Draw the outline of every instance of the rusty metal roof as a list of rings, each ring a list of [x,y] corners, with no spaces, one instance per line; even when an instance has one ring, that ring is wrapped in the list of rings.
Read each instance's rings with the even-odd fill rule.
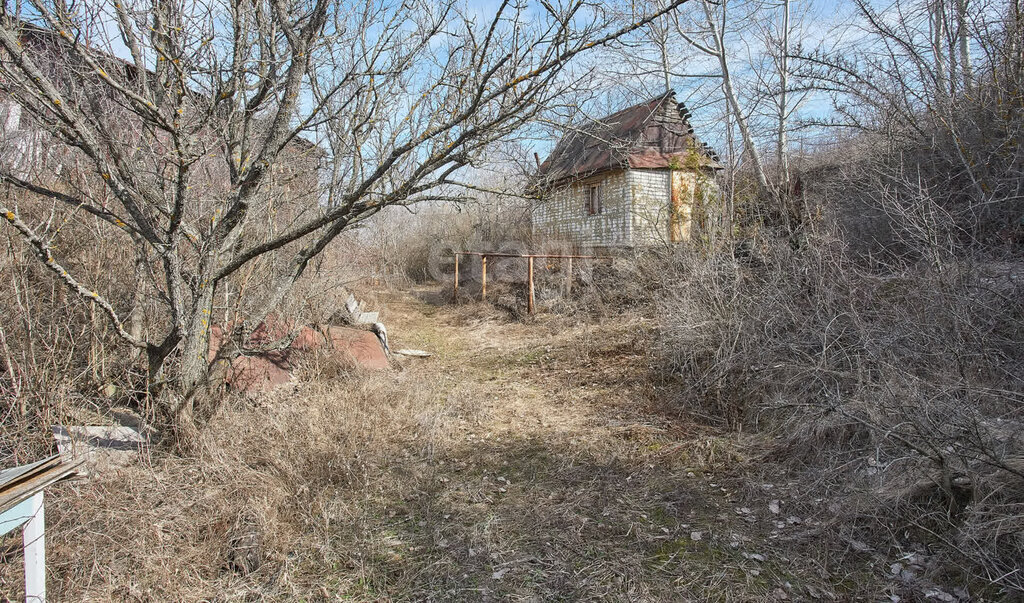
[[[537,175],[537,185],[542,188],[555,186],[571,179],[583,178],[609,169],[638,168],[667,168],[681,163],[685,165],[691,149],[696,149],[700,167],[720,169],[717,154],[697,138],[689,121],[689,112],[683,103],[677,103],[673,90],[665,94],[577,127],[564,136],[546,160],[540,165]]]

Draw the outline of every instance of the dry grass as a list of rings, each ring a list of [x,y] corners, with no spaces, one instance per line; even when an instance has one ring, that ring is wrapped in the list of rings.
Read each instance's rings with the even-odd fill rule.
[[[262,398],[229,398],[210,425],[195,459],[156,455],[148,462],[102,480],[59,487],[49,508],[51,589],[57,600],[163,601],[168,600],[399,600],[470,601],[607,600],[611,601],[762,600],[833,593],[836,598],[880,595],[882,589],[864,564],[824,565],[816,561],[816,537],[798,537],[816,523],[812,513],[780,528],[766,506],[787,487],[778,475],[766,475],[750,488],[741,466],[757,447],[661,413],[664,391],[647,369],[645,323],[631,317],[602,327],[547,314],[525,323],[510,321],[479,303],[441,308],[401,295],[388,300],[390,329],[397,345],[432,350],[438,356],[379,374],[344,372],[330,380],[307,382]],[[17,598],[20,564],[15,554],[0,569],[6,595]]]
[[[898,564],[908,555],[920,561],[893,574],[901,595],[922,596],[939,584],[949,592],[959,587],[963,596],[1014,597],[1024,591],[1018,569],[1024,557],[1024,542],[1019,537],[1024,474],[1015,467],[1024,445],[1021,415],[1021,316],[1019,264],[951,260],[941,269],[920,263],[872,268],[851,260],[837,240],[819,234],[797,252],[786,246],[769,246],[741,262],[726,253],[655,258],[664,274],[658,296],[662,321],[658,346],[667,372],[677,376],[676,402],[704,422],[775,438],[766,460],[783,464],[799,479],[804,497],[825,500],[835,508],[820,529],[834,539],[852,539],[878,551],[878,563]]]

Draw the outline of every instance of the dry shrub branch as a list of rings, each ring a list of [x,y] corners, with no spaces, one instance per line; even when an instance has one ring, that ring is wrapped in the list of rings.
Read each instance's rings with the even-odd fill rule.
[[[998,590],[1021,592],[1024,582],[1015,570],[1024,563],[1024,424],[1022,420],[1024,349],[1021,345],[1024,322],[1024,272],[1020,263],[957,257],[937,267],[924,261],[881,270],[852,258],[838,239],[819,234],[796,252],[788,244],[764,245],[752,256],[737,259],[730,254],[681,254],[652,260],[672,274],[659,289],[657,308],[662,325],[658,351],[668,370],[679,378],[678,399],[694,416],[729,429],[757,431],[778,438],[773,457],[803,474],[813,491],[843,499],[842,530],[857,526],[899,550],[934,544],[949,561],[943,568],[963,567],[966,574]]]

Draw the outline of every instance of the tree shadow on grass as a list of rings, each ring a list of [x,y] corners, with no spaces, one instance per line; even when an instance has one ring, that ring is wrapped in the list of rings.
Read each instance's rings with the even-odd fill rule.
[[[420,468],[405,495],[368,502],[361,524],[345,526],[334,537],[351,544],[354,557],[350,565],[358,570],[367,594],[398,600],[460,601],[588,601],[771,600],[773,591],[794,578],[791,563],[749,559],[735,543],[739,521],[726,503],[685,472],[631,461],[612,453],[534,437],[466,444],[445,451]]]

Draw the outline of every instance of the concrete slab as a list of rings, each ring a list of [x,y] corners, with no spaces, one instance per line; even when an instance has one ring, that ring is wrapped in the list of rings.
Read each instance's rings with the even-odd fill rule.
[[[136,462],[147,442],[141,434],[132,428],[123,426],[68,426],[54,425],[52,432],[62,458],[67,461],[75,461],[80,459],[84,461],[78,471],[81,475],[93,475],[114,470]]]

